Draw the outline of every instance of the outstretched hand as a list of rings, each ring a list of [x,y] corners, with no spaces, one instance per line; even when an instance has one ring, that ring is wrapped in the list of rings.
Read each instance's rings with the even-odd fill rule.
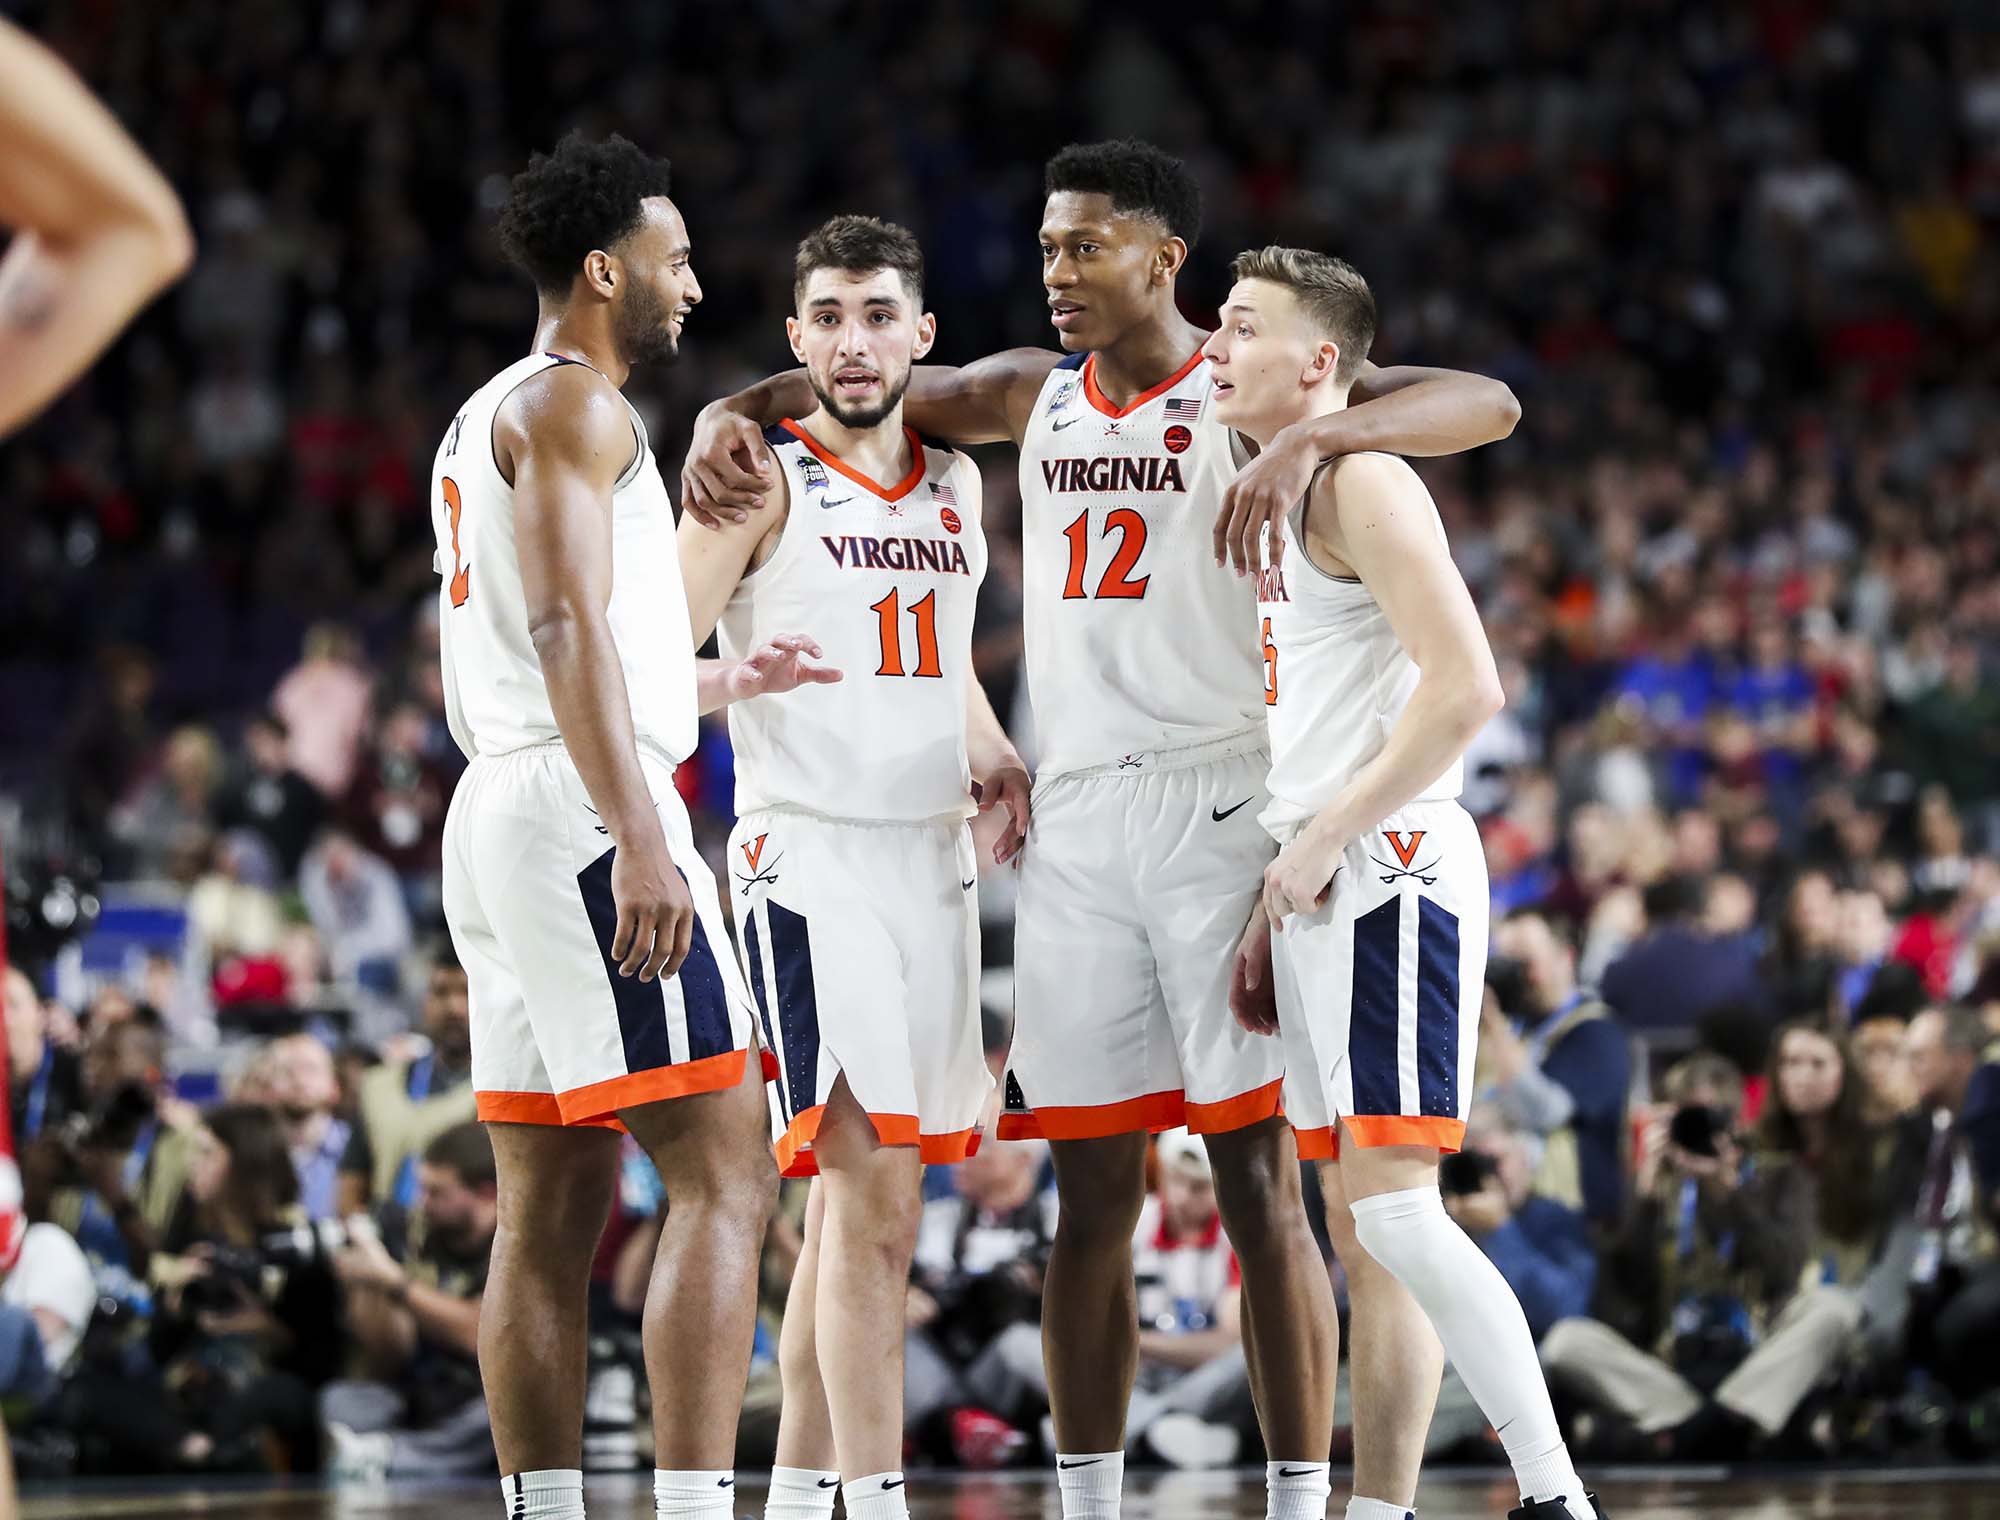
[[[836,683],[844,678],[841,670],[817,662],[824,651],[809,635],[789,634],[775,637],[738,662],[729,679],[729,694],[732,701],[792,691],[803,685]]]

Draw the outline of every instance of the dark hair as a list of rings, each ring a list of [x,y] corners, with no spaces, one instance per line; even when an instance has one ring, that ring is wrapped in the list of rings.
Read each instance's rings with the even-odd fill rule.
[[[1843,1036],[1809,1020],[1792,1020],[1780,1026],[1771,1039],[1766,1074],[1768,1096],[1754,1135],[1759,1149],[1810,1163],[1817,1180],[1820,1225],[1835,1239],[1854,1243],[1866,1236],[1875,1221],[1877,1198],[1868,1183],[1878,1171],[1872,1151],[1878,1130],[1865,1119],[1866,1094]],[[1826,1118],[1828,1141],[1824,1153],[1812,1156],[1798,1118],[1785,1107],[1777,1080],[1785,1041],[1793,1033],[1807,1034],[1833,1045],[1842,1072],[1841,1089]]]
[[[231,1103],[207,1111],[202,1121],[229,1154],[229,1173],[216,1206],[227,1218],[210,1219],[217,1228],[231,1224],[254,1232],[271,1226],[282,1212],[299,1201],[299,1182],[281,1125],[274,1111],[264,1105]]]
[[[452,1171],[464,1186],[471,1188],[497,1185],[497,1174],[491,1142],[483,1123],[473,1120],[460,1123],[442,1132],[427,1145],[422,1156],[424,1163]]]
[[[1932,1001],[1925,1004],[1917,1011],[1938,1013],[1942,1022],[1941,1042],[1945,1049],[1979,1056],[1994,1039],[1979,1011],[1958,1003]]]
[[[1339,350],[1335,373],[1336,383],[1350,384],[1367,358],[1377,327],[1377,308],[1371,290],[1357,270],[1336,256],[1301,249],[1274,245],[1238,254],[1231,264],[1232,280],[1258,279],[1287,288],[1314,329],[1335,342]]]
[[[1045,166],[1045,195],[1066,192],[1107,195],[1115,212],[1151,217],[1193,249],[1202,226],[1202,199],[1200,187],[1185,162],[1145,142],[1130,138],[1094,143],[1068,145],[1055,154]]]
[[[795,255],[795,304],[802,301],[809,276],[823,267],[860,275],[890,268],[898,273],[914,307],[922,307],[924,267],[919,240],[904,226],[870,216],[842,213],[827,220],[800,242]]]
[[[596,142],[573,130],[550,153],[533,155],[527,167],[513,178],[496,230],[504,254],[528,273],[541,293],[566,296],[583,259],[594,250],[610,250],[639,227],[644,199],[668,195],[670,179],[669,161],[648,154],[617,133]]]
[[[425,943],[423,954],[427,965],[427,974],[439,970],[458,971],[463,969],[455,943],[448,934],[437,934]]]

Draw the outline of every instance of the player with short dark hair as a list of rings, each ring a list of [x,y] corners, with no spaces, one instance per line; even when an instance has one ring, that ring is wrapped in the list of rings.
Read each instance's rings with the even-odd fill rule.
[[[671,359],[700,291],[667,166],[623,138],[569,136],[515,178],[498,232],[540,293],[533,350],[474,393],[447,428],[432,473],[444,690],[451,731],[471,762],[453,797],[444,835],[444,910],[469,982],[473,1090],[492,1139],[500,1208],[480,1337],[481,1367],[510,1516],[580,1520],[588,1271],[618,1183],[620,1125],[651,1155],[672,1197],[646,1305],[645,1344],[655,1428],[657,1513],[664,1516],[728,1516],[737,1417],[753,1338],[758,1253],[775,1186],[747,993],[737,975],[714,882],[698,851],[672,774],[695,746],[698,711],[798,685],[815,645],[795,636],[725,662],[696,662],[667,498],[641,419],[621,391],[635,365]]]
[[[1146,143],[1120,141],[1068,147],[1049,161],[1039,239],[1043,290],[1061,350],[1015,349],[960,368],[916,368],[905,405],[915,427],[960,443],[1008,440],[1019,446],[1027,678],[1039,751],[1032,831],[1021,859],[1016,947],[1017,1029],[1001,1134],[1049,1137],[1063,1204],[1046,1281],[1044,1331],[1065,1516],[1109,1520],[1120,1504],[1126,1412],[1139,1350],[1131,1238],[1144,1197],[1148,1133],[1183,1125],[1204,1136],[1214,1163],[1219,1206],[1243,1268],[1246,1336],[1269,1456],[1270,1512],[1287,1520],[1324,1511],[1333,1411],[1334,1308],[1325,1272],[1304,1221],[1291,1134],[1278,1111],[1282,1061],[1275,1044],[1238,1028],[1227,1012],[1230,963],[1272,844],[1255,822],[1268,766],[1253,588],[1218,563],[1211,537],[1225,487],[1241,463],[1228,429],[1215,422],[1200,330],[1175,307],[1176,278],[1199,231],[1200,189],[1186,165]],[[1329,446],[1447,453],[1505,435],[1514,409],[1503,385],[1447,372],[1364,370],[1356,385],[1363,397]],[[705,409],[682,478],[684,506],[701,521],[755,509],[773,480],[760,426],[812,405],[812,386],[790,374]]]

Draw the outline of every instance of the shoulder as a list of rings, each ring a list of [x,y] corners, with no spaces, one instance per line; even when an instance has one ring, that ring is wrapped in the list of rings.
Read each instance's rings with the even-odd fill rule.
[[[1377,452],[1361,452],[1339,456],[1319,473],[1314,492],[1329,497],[1375,496],[1389,497],[1414,493],[1427,495],[1420,479],[1408,462],[1400,456]]]
[[[495,443],[513,454],[524,453],[607,468],[614,477],[630,462],[637,434],[631,412],[622,394],[599,373],[579,364],[555,364],[528,377],[508,395],[494,414]]]

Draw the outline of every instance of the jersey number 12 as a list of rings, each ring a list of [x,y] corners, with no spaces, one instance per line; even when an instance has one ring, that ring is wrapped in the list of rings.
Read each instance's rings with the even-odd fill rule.
[[[469,567],[463,566],[460,547],[460,522],[463,508],[460,490],[452,478],[444,477],[442,481],[442,493],[448,512],[454,560],[454,572],[449,585],[451,605],[455,608],[465,605],[469,596]]]
[[[1105,537],[1117,530],[1120,542],[1094,593],[1096,599],[1131,599],[1144,597],[1150,576],[1131,577],[1147,542],[1146,518],[1131,508],[1118,508],[1107,514],[1104,525]],[[1085,583],[1089,545],[1089,514],[1087,510],[1063,531],[1071,549],[1063,599],[1090,599]]]

